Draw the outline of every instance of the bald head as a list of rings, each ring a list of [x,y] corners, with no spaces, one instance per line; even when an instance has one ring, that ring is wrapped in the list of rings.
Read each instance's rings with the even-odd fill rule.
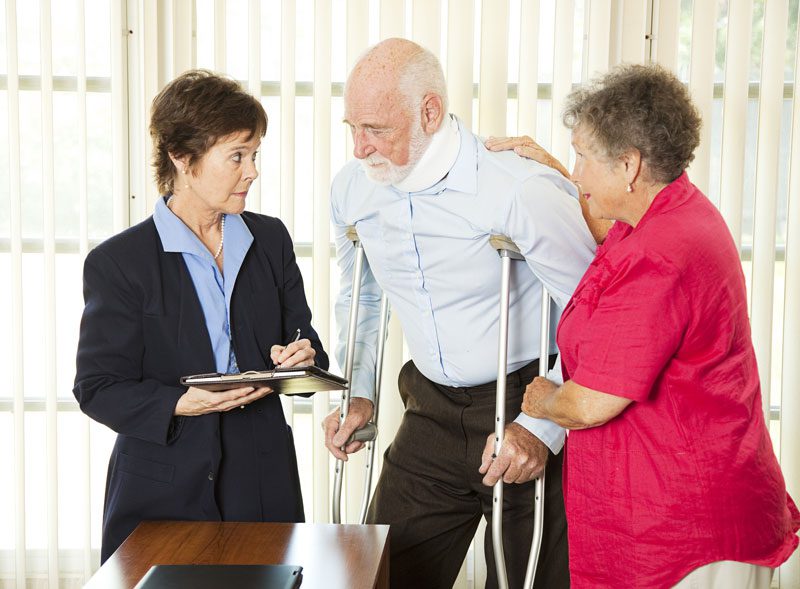
[[[348,78],[345,88],[345,103],[349,97],[361,96],[365,93],[388,93],[397,94],[401,99],[406,111],[417,111],[418,107],[427,95],[437,95],[442,103],[442,110],[447,113],[447,88],[441,65],[434,54],[420,45],[406,39],[391,38],[381,42],[366,50],[355,65]]]
[[[371,179],[384,184],[397,182],[408,175],[429,145],[430,139],[438,130],[447,114],[446,84],[439,61],[431,52],[408,40],[395,38],[386,40],[368,49],[355,65],[347,81],[344,94],[345,110],[345,121],[350,127],[353,136],[355,157],[361,160]]]

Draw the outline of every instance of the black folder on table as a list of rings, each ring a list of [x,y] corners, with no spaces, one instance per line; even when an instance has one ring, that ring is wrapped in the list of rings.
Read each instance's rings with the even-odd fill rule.
[[[301,586],[302,578],[302,567],[293,565],[153,565],[134,589],[248,589],[295,589]]]
[[[185,376],[180,379],[180,384],[216,392],[244,386],[269,386],[276,392],[283,394],[297,394],[335,390],[345,390],[349,384],[347,380],[315,366],[301,367],[279,368],[274,370],[256,371],[249,371],[242,373],[225,374],[215,373]]]

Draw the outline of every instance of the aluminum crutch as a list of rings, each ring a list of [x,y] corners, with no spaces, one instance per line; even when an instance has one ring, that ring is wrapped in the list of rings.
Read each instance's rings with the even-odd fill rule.
[[[382,364],[388,319],[389,304],[385,294],[383,294],[381,300],[376,364],[374,412],[372,420],[352,435],[344,446],[354,441],[366,441],[366,475],[359,522],[364,524],[370,496],[377,434],[377,425],[382,373]],[[355,248],[355,256],[350,308],[349,312],[344,374],[349,384],[352,380],[360,293],[363,268],[364,251],[354,226],[347,228],[347,236]],[[344,462],[337,458],[335,465],[334,490],[332,504],[332,523],[341,523],[341,495],[344,472]],[[342,391],[339,415],[340,427],[347,416],[350,403],[350,389],[348,383],[348,388]]]
[[[511,265],[511,260],[525,260],[519,249],[508,237],[501,235],[492,235],[489,242],[498,252],[501,258],[500,330],[499,338],[494,451],[493,458],[499,454],[504,438],[509,319],[509,300]],[[502,528],[503,496],[503,481],[501,477],[495,484],[493,490],[492,521],[492,539],[499,589],[508,589],[508,582],[503,545]],[[532,588],[537,566],[543,531],[544,492],[545,472],[535,481],[534,496],[534,526],[531,550],[528,562],[524,584],[525,589]],[[547,292],[543,285],[542,290],[542,309],[540,342],[539,375],[543,376],[547,374],[549,351],[549,316],[550,300]]]

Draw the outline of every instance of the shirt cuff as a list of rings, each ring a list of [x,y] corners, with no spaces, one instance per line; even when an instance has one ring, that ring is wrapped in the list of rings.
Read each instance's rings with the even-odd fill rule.
[[[553,454],[558,454],[563,447],[565,439],[565,429],[551,421],[546,419],[534,418],[524,413],[520,413],[514,422],[520,425],[530,432],[545,444]]]
[[[362,391],[356,392],[351,392],[350,398],[363,398],[368,400],[373,403],[373,407],[375,403],[374,395]]]
[[[551,381],[560,386],[564,384],[564,382],[561,367],[561,358],[559,353],[552,369],[549,370],[546,376],[547,379]]]
[[[369,373],[369,371],[360,370],[357,366],[354,370],[350,388],[351,393],[350,394],[351,398],[365,398],[369,400],[374,404],[375,400],[374,385],[374,374]]]

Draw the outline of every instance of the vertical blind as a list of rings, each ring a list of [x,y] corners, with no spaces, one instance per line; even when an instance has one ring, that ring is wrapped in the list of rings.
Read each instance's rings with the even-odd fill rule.
[[[677,72],[689,88],[706,123],[690,176],[719,206],[739,246],[748,282],[753,332],[764,395],[764,408],[791,494],[800,497],[800,227],[800,107],[794,99],[794,80],[800,59],[797,49],[798,0],[185,0],[106,2],[102,0],[0,0],[0,103],[4,111],[0,127],[0,265],[8,279],[0,297],[8,328],[0,337],[0,366],[8,379],[0,394],[0,469],[10,475],[0,489],[0,587],[78,587],[97,569],[105,470],[113,433],[80,415],[71,393],[78,319],[82,310],[80,268],[87,251],[100,241],[151,214],[157,196],[148,163],[151,155],[147,123],[150,101],[166,82],[189,67],[205,67],[230,74],[264,101],[270,126],[259,157],[261,176],[248,197],[248,209],[280,216],[293,236],[317,328],[328,350],[334,349],[333,300],[338,289],[338,275],[332,253],[328,205],[330,179],[349,157],[352,144],[342,123],[345,74],[368,44],[401,35],[425,45],[440,57],[448,80],[451,110],[481,135],[530,134],[566,163],[570,161],[569,134],[559,121],[565,95],[576,85],[621,62],[657,62]],[[329,522],[332,461],[325,449],[319,424],[337,400],[319,393],[311,399],[284,399],[287,418],[295,429],[307,518]],[[395,379],[407,354],[397,320],[392,318],[385,362],[378,455],[388,446],[403,414]],[[343,513],[349,522],[358,517],[365,460],[359,454],[348,462]],[[457,587],[482,587],[486,568],[478,538],[458,578]],[[800,558],[796,554],[778,574],[779,587],[800,588]]]

